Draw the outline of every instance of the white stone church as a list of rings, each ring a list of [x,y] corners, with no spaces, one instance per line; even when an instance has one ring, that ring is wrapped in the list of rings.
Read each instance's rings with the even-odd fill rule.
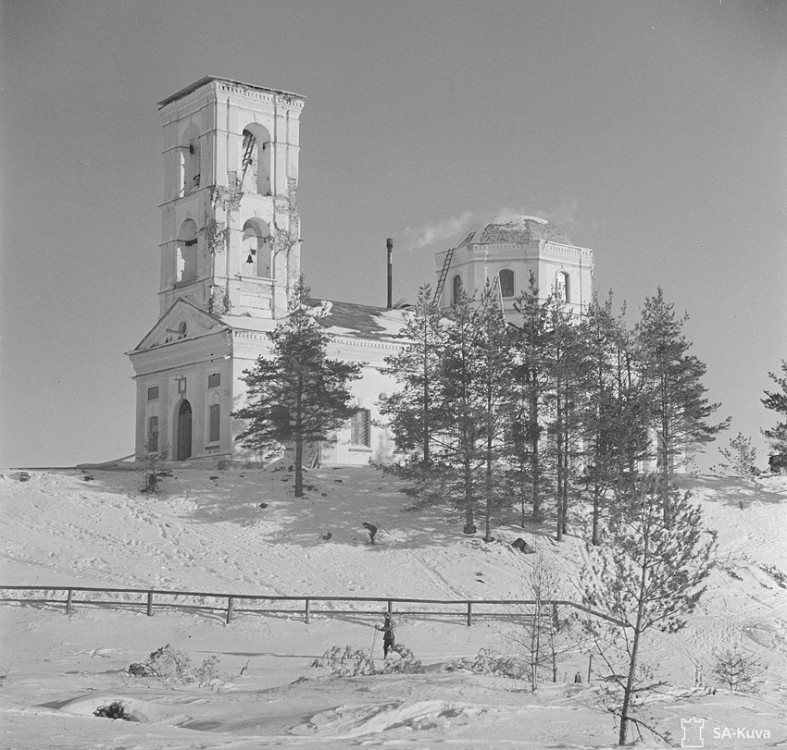
[[[241,374],[271,349],[267,335],[286,314],[288,296],[301,272],[300,221],[297,208],[300,116],[305,102],[299,95],[216,77],[205,77],[159,102],[164,128],[164,193],[161,230],[160,319],[129,354],[136,383],[136,454],[165,450],[170,460],[212,463],[256,460],[234,440],[243,426],[230,415],[244,403],[245,387]],[[460,289],[481,290],[487,280],[497,279],[506,315],[512,316],[514,299],[527,286],[532,271],[541,290],[560,289],[570,305],[582,311],[592,296],[593,251],[574,246],[560,230],[543,220],[525,215],[495,218],[469,234],[456,248],[436,253],[437,268],[445,287],[441,302],[448,306]],[[327,465],[359,465],[391,457],[394,442],[387,428],[376,425],[378,396],[397,387],[385,370],[384,359],[403,345],[397,338],[406,310],[323,300],[326,313],[320,320],[332,337],[328,356],[363,363],[363,377],[352,385],[358,412],[337,434],[336,440],[314,448],[307,461]]]

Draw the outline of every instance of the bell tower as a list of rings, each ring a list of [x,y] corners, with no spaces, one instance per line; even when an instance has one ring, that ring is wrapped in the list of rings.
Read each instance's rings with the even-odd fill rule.
[[[160,312],[162,316],[179,297],[214,315],[238,315],[274,319],[286,313],[288,295],[300,274],[300,225],[297,208],[299,141],[299,118],[305,100],[299,95],[242,83],[226,78],[206,77],[159,102],[164,131],[165,196],[161,208],[161,241]]]

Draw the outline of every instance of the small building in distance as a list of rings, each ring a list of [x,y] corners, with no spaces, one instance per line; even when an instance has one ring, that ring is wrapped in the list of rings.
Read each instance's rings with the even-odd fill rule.
[[[169,460],[212,463],[259,460],[235,440],[244,425],[231,414],[246,402],[243,372],[271,351],[268,334],[287,313],[289,296],[301,272],[301,236],[297,200],[300,145],[299,126],[304,100],[300,95],[217,77],[205,77],[159,102],[164,128],[164,199],[161,205],[160,319],[129,354],[136,385],[136,453],[165,452]],[[445,287],[442,304],[449,304],[459,288],[481,292],[487,279],[500,278],[500,291],[507,317],[513,319],[513,299],[528,286],[531,271],[545,294],[557,288],[577,310],[587,305],[592,292],[592,251],[572,246],[564,234],[544,220],[526,216],[500,217],[472,231],[454,251],[437,253],[437,262]],[[333,358],[363,363],[362,378],[351,385],[358,413],[337,432],[335,441],[311,448],[306,463],[359,465],[391,459],[394,447],[393,435],[378,420],[377,402],[381,393],[390,393],[397,385],[386,372],[384,359],[404,345],[397,336],[405,320],[406,310],[335,301],[314,300],[321,309],[320,322],[331,336],[328,353]]]

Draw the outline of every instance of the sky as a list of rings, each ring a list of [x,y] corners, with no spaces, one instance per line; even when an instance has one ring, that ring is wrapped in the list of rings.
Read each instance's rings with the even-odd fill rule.
[[[733,422],[721,445],[738,432],[754,438],[763,467],[768,451],[758,432],[778,419],[759,402],[787,349],[787,2],[771,0],[708,1],[370,0],[179,0],[71,1],[4,0],[0,15],[0,466],[59,466],[115,459],[133,452],[135,395],[127,356],[157,320],[163,135],[156,102],[208,74],[303,94],[299,192],[303,271],[315,297],[385,305],[385,238],[394,238],[394,298],[414,298],[417,287],[436,278],[434,253],[452,246],[464,231],[499,213],[523,213],[545,217],[595,254],[595,290],[627,306],[632,321],[659,286],[679,313],[689,313],[685,333],[707,368],[708,395]],[[703,462],[714,463],[720,456],[712,446]]]

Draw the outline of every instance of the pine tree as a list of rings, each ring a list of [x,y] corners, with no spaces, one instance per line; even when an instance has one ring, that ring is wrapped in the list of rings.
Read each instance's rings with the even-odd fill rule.
[[[761,432],[770,441],[772,450],[778,455],[787,453],[787,361],[782,360],[781,365],[782,376],[769,372],[769,378],[779,387],[779,391],[764,391],[766,397],[760,400],[766,408],[785,418],[774,427]]]
[[[723,460],[718,467],[726,473],[745,478],[750,478],[759,473],[755,466],[756,458],[756,450],[752,444],[752,440],[739,432],[735,438],[731,438],[727,447],[718,448]]]
[[[514,391],[508,446],[511,479],[520,501],[522,527],[526,522],[526,502],[530,507],[530,514],[533,521],[540,523],[543,519],[542,501],[545,493],[545,474],[544,459],[546,446],[543,437],[543,425],[545,410],[545,400],[548,384],[546,361],[546,349],[550,335],[548,327],[550,299],[541,302],[534,274],[530,274],[529,288],[515,301],[515,310],[521,315],[519,320],[510,330],[513,350],[512,363],[512,383]]]
[[[556,539],[560,542],[567,531],[569,503],[571,496],[577,492],[576,481],[578,474],[581,443],[583,431],[590,371],[588,367],[587,347],[575,315],[568,309],[560,295],[552,295],[548,309],[550,333],[545,350],[544,362],[549,384],[545,400],[548,414],[547,431],[551,438],[549,443],[554,475],[556,506]]]
[[[649,684],[643,684],[639,679],[643,673],[640,648],[644,634],[653,629],[673,634],[685,626],[684,616],[695,609],[705,589],[703,583],[710,571],[716,546],[715,535],[703,541],[702,517],[700,508],[689,505],[689,496],[670,486],[668,505],[669,523],[665,522],[665,504],[659,476],[649,475],[629,484],[627,501],[617,506],[610,519],[610,551],[600,547],[595,551],[592,569],[583,572],[584,599],[587,605],[603,612],[615,622],[603,621],[589,623],[590,632],[605,663],[610,669],[619,692],[619,699],[611,709],[620,721],[618,744],[625,744],[629,722],[639,723],[633,714],[637,696],[654,687],[646,670]],[[623,669],[617,662],[615,648],[622,648]]]
[[[481,397],[481,438],[483,442],[481,449],[484,465],[485,527],[484,540],[491,541],[491,520],[493,508],[499,504],[497,496],[501,481],[500,460],[504,454],[504,438],[510,419],[513,398],[512,379],[512,357],[505,319],[494,295],[492,286],[487,282],[480,305],[475,316],[476,337],[474,342],[477,353],[477,382]]]
[[[464,512],[464,534],[472,534],[476,532],[475,513],[477,494],[475,473],[480,459],[479,443],[482,438],[483,403],[478,386],[478,350],[476,346],[477,330],[473,307],[474,303],[463,291],[449,311],[438,369],[438,380],[440,384],[440,408],[444,417],[452,413],[453,419],[440,420],[443,425],[439,440],[441,461],[455,470],[457,477],[457,487],[462,496],[460,502]]]
[[[655,455],[664,499],[664,513],[668,514],[668,486],[680,461],[685,459],[687,453],[713,440],[714,436],[729,425],[729,419],[717,424],[711,424],[708,420],[720,405],[708,402],[702,381],[707,367],[694,355],[689,354],[692,345],[683,335],[683,327],[689,316],[677,318],[673,304],[666,303],[661,287],[655,296],[646,300],[636,331],[640,354],[642,383],[651,400],[651,425],[656,435]]]
[[[348,383],[360,377],[361,365],[326,358],[326,348],[330,337],[318,323],[308,302],[309,290],[302,277],[293,289],[288,316],[269,334],[272,345],[271,356],[259,356],[252,370],[244,370],[243,379],[247,387],[248,405],[234,412],[233,416],[247,421],[246,429],[236,438],[246,447],[259,452],[289,444],[294,444],[295,497],[303,497],[303,452],[306,444],[329,440],[329,434],[354,414]]]
[[[630,334],[624,323],[625,308],[616,318],[612,308],[612,294],[602,305],[596,298],[590,305],[583,320],[581,335],[586,342],[589,371],[587,399],[584,429],[584,478],[590,495],[592,507],[592,521],[591,544],[599,545],[602,514],[610,499],[610,494],[618,491],[625,477],[634,475],[637,461],[645,455],[647,447],[647,401],[634,375],[634,350]]]
[[[430,288],[427,284],[419,289],[417,301],[398,337],[407,344],[400,352],[385,359],[388,370],[400,387],[396,392],[381,397],[379,403],[380,414],[386,418],[394,435],[397,450],[410,456],[409,464],[415,468],[427,469],[432,463],[432,434],[440,427],[435,423],[438,416],[435,406],[438,401],[436,371],[443,334],[440,325],[441,316]]]

